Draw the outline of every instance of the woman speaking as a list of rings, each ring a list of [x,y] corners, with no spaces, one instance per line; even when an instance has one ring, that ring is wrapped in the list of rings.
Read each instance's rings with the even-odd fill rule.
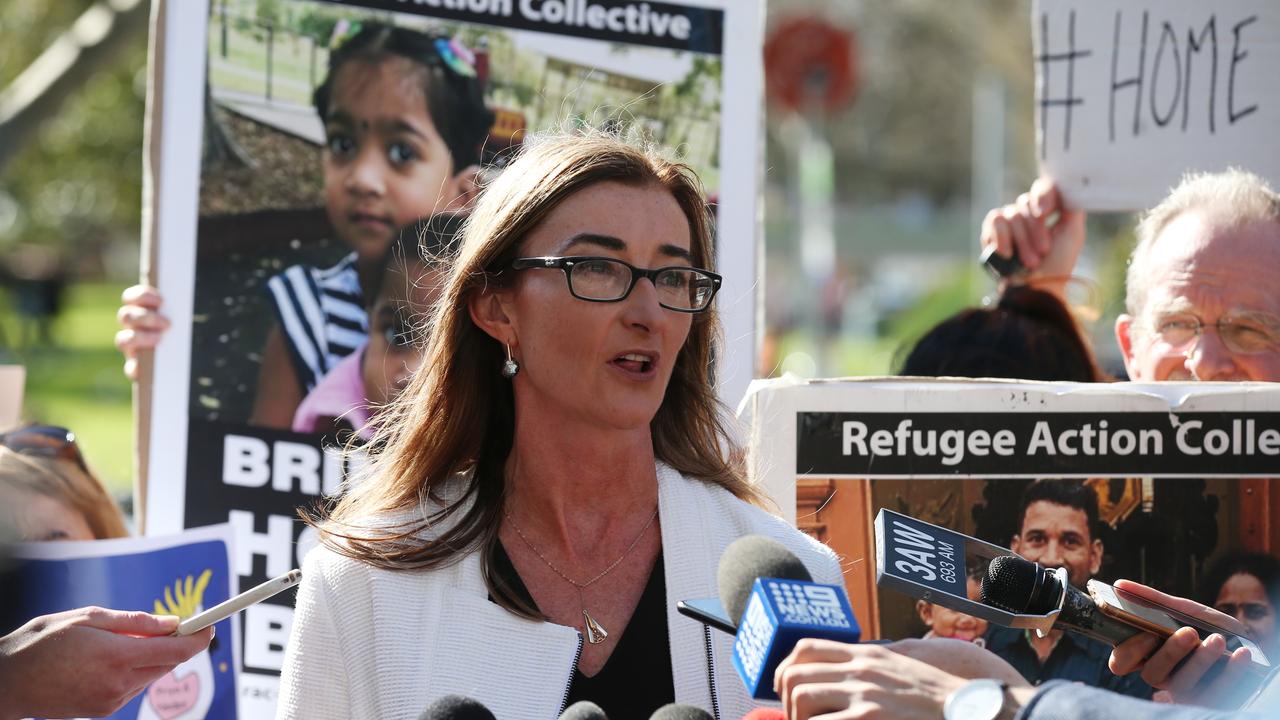
[[[463,232],[462,245],[432,320],[426,358],[410,385],[381,416],[377,453],[319,527],[322,545],[308,555],[282,680],[279,716],[306,718],[412,718],[446,693],[471,696],[502,718],[555,718],[568,703],[591,699],[612,718],[642,717],[671,701],[702,707],[722,718],[738,718],[754,706],[730,664],[732,639],[675,613],[675,600],[716,595],[716,569],[724,547],[743,534],[762,534],[780,540],[805,563],[818,582],[841,583],[839,564],[830,551],[759,507],[761,499],[744,476],[709,379],[717,324],[711,305],[721,280],[713,271],[710,221],[699,181],[689,169],[611,137],[552,137],[530,145],[483,193]]]

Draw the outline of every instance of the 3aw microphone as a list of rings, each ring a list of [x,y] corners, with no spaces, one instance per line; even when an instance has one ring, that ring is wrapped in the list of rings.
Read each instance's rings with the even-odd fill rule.
[[[1270,661],[1254,641],[1204,619],[1193,617],[1095,580],[1089,580],[1086,593],[1069,585],[1065,569],[1052,570],[1018,556],[1008,555],[993,559],[982,585],[982,599],[986,604],[1015,613],[1053,617],[1053,626],[1098,640],[1113,646],[1139,633],[1165,638],[1185,626],[1194,628],[1202,640],[1216,633],[1225,639],[1227,656],[1242,646],[1249,649],[1251,662],[1246,666],[1255,677],[1267,675],[1271,670]]]
[[[993,559],[982,581],[980,598],[983,603],[1017,614],[1046,615],[1058,609],[1053,625],[1114,646],[1140,633],[1140,629],[1103,614],[1091,597],[1068,584],[1065,569],[1051,570],[1039,564],[1014,555],[1008,555]]]
[[[779,699],[772,687],[773,675],[778,665],[802,638],[818,638],[856,644],[860,638],[860,630],[843,586],[814,583],[804,564],[779,542],[762,536],[745,536],[731,543],[722,556],[717,573],[717,581],[722,604],[737,625],[732,662],[753,699]]]

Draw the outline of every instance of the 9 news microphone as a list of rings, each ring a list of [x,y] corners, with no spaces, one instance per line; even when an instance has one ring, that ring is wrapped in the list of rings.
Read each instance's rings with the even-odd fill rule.
[[[777,541],[761,536],[745,536],[731,543],[722,556],[717,573],[717,583],[722,604],[737,625],[732,662],[753,698],[778,700],[772,685],[775,669],[802,638],[818,638],[856,644],[860,638],[860,630],[843,586],[814,583],[810,574],[798,558]]]

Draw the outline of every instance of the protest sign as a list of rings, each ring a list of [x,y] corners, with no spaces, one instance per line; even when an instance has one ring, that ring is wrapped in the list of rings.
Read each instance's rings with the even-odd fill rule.
[[[757,381],[740,410],[750,421],[749,470],[788,518],[833,547],[847,562],[846,584],[860,622],[870,637],[903,637],[923,631],[911,603],[878,593],[872,574],[874,551],[872,518],[886,508],[1005,547],[1019,530],[1022,492],[1037,478],[1069,478],[1097,496],[1104,553],[1102,576],[1158,580],[1162,589],[1190,596],[1207,559],[1229,550],[1268,552],[1280,549],[1280,535],[1272,519],[1280,500],[1280,416],[1280,387],[1268,383],[1094,384],[894,379]]]
[[[0,365],[0,429],[14,425],[20,420],[25,379],[25,367],[18,365]]]
[[[1227,0],[1211,3],[1181,0],[1037,0],[1032,13],[1036,83],[1036,122],[1042,172],[1056,179],[1071,205],[1088,210],[1142,210],[1156,205],[1186,172],[1244,168],[1280,185],[1280,156],[1272,137],[1280,123],[1280,6],[1269,0]]]
[[[434,118],[432,106],[441,87],[478,86],[495,117],[479,158],[482,178],[497,172],[512,148],[539,131],[580,127],[640,132],[697,170],[717,208],[717,268],[726,278],[718,300],[729,344],[719,355],[716,373],[724,397],[740,397],[752,373],[760,138],[762,5],[755,1],[492,0],[487,2],[365,0],[342,2],[230,0],[224,3],[164,3],[155,29],[159,87],[153,89],[151,139],[160,141],[154,188],[154,268],[172,326],[156,353],[146,438],[145,530],[158,534],[216,522],[230,522],[237,540],[233,566],[243,589],[297,565],[314,538],[297,513],[335,491],[350,468],[327,431],[365,423],[364,401],[393,394],[397,387],[367,387],[362,367],[404,344],[403,299],[389,294],[417,284],[380,282],[391,269],[360,232],[381,222],[362,215],[346,228],[338,183],[324,171],[324,158],[348,148],[338,115],[323,124],[313,103],[317,87],[326,87],[325,102],[341,103],[343,93],[366,93],[358,107],[381,107],[375,74],[354,82],[338,73],[327,87],[330,59],[376,24],[390,24],[427,39],[430,71],[446,78],[425,99],[436,126],[465,122],[476,114]],[[271,715],[292,616],[291,600],[275,598],[246,610],[243,626],[242,710],[247,718]],[[361,411],[302,412],[304,403],[355,389]],[[389,143],[386,156],[404,160],[408,146]],[[427,214],[448,201],[434,196],[419,201]],[[393,242],[395,228],[384,228],[377,251]],[[382,100],[404,103],[399,89]],[[372,311],[387,303],[389,320]]]
[[[48,542],[14,546],[13,559],[17,568],[5,579],[17,586],[15,618],[29,618],[92,605],[121,610],[133,610],[190,617],[228,599],[236,583],[229,562],[230,528],[224,524],[161,537],[73,542]],[[109,717],[133,720],[172,720],[235,719],[237,715],[236,679],[238,672],[237,615],[217,623],[210,647],[181,664]]]

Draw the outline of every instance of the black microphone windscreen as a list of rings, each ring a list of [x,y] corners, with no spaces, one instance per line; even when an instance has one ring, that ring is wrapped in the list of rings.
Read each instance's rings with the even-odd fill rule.
[[[661,707],[650,716],[650,720],[713,720],[713,716],[704,710],[696,707],[682,704],[672,703]]]
[[[982,581],[980,600],[985,604],[1015,613],[1046,614],[1055,609],[1063,588],[1054,575],[1036,563],[1017,556],[999,556],[992,560]]]
[[[812,582],[812,576],[800,560],[778,541],[759,535],[749,535],[737,539],[728,546],[721,558],[717,573],[717,585],[722,605],[732,620],[739,624],[756,578],[763,577]]]
[[[451,694],[439,698],[433,702],[418,716],[418,720],[497,720],[492,712],[479,702],[471,698],[459,695]]]
[[[575,703],[567,708],[560,716],[559,720],[607,720],[607,716],[599,706],[592,702],[584,700]]]

